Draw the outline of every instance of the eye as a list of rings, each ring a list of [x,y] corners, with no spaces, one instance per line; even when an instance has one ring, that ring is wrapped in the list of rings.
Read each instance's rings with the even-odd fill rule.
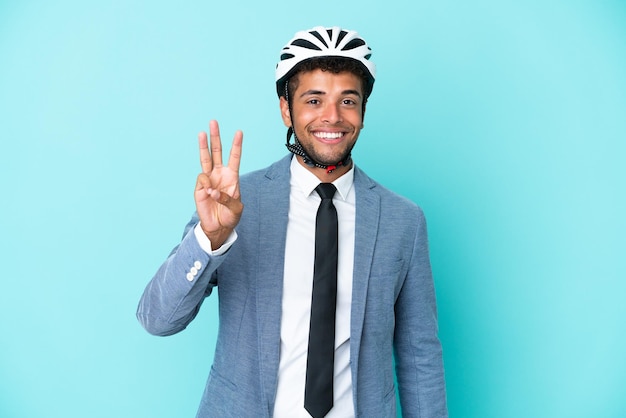
[[[356,105],[358,103],[354,100],[349,98],[345,98],[347,99],[343,99],[342,103],[345,105],[352,106]]]
[[[320,103],[318,99],[311,99],[306,102],[306,103],[312,105],[318,105]]]

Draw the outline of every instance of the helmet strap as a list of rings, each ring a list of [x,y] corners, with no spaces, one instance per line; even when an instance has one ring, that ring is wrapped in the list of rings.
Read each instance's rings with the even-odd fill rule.
[[[351,161],[351,152],[342,160],[334,164],[327,165],[319,163],[309,156],[304,149],[296,136],[292,127],[288,127],[287,136],[286,146],[290,152],[298,156],[302,157],[303,161],[307,166],[321,168],[326,170],[329,175],[331,173],[339,167],[344,166],[350,165]],[[290,138],[293,133],[294,139],[294,143],[290,143]]]

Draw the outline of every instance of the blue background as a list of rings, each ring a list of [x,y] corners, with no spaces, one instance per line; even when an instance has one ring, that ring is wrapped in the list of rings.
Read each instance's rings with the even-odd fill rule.
[[[194,207],[192,192],[198,168],[196,133],[218,118],[227,143],[236,129],[244,130],[243,172],[263,167],[285,154],[284,133],[273,86],[273,71],[280,49],[296,31],[318,25],[340,25],[358,30],[373,47],[378,77],[355,155],[356,163],[382,183],[422,205],[428,218],[451,417],[626,417],[626,233],[624,184],[626,179],[626,3],[616,0],[495,1],[325,1],[301,3],[279,1],[167,2],[134,0],[99,2],[61,0],[53,2],[0,0],[0,258],[0,417],[194,417],[211,361],[216,327],[216,300],[208,300],[196,321],[182,334],[162,339],[146,334],[133,317],[143,287],[177,241]]]

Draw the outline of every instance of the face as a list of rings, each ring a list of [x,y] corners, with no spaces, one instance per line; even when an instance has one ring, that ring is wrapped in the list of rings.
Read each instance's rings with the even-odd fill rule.
[[[282,118],[287,127],[292,126],[292,119],[294,131],[305,151],[315,160],[325,165],[333,165],[345,158],[350,152],[357,140],[363,125],[363,116],[362,103],[364,99],[361,78],[349,72],[344,72],[336,74],[318,69],[298,74],[298,86],[293,93],[291,115],[287,101],[282,96],[280,102]]]

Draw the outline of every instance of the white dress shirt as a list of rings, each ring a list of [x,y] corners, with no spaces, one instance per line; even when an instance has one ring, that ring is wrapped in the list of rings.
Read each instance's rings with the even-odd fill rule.
[[[315,189],[321,181],[293,157],[291,165],[291,183],[289,214],[286,243],[281,326],[281,345],[277,395],[273,418],[311,418],[304,408],[304,395],[314,263],[315,225],[316,214],[321,200]],[[334,377],[334,405],[326,418],[343,418],[354,417],[350,360],[350,326],[354,251],[355,197],[353,186],[354,171],[352,169],[333,183],[337,189],[333,201],[337,210],[339,229],[338,272]]]
[[[295,157],[291,161],[290,201],[286,241],[281,324],[280,358],[278,376],[278,385],[273,418],[311,418],[304,408],[304,397],[314,262],[315,222],[317,212],[321,199],[315,191],[320,182],[318,178],[299,163]],[[337,211],[339,228],[337,300],[335,341],[334,388],[334,404],[326,418],[350,418],[354,416],[350,362],[350,327],[355,229],[355,194],[353,186],[354,172],[353,167],[333,183],[337,189],[333,201]],[[198,224],[194,231],[201,247],[212,255],[225,252],[236,239],[236,233],[231,234],[224,246],[212,252],[210,242]]]

